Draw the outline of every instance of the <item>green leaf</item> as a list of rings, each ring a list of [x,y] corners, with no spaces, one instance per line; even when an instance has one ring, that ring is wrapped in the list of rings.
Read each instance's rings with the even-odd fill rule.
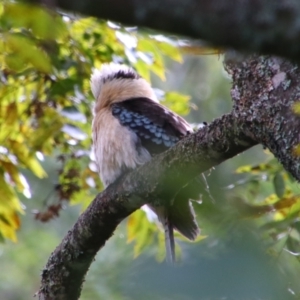
[[[47,10],[37,6],[20,3],[6,3],[4,6],[4,20],[9,23],[11,27],[19,27],[28,29],[32,30],[33,34],[37,37],[48,40],[56,40],[59,38],[66,36],[67,32],[66,26],[60,17],[52,11],[47,11]]]
[[[3,234],[1,233],[1,229],[0,232],[0,243],[4,243],[5,241]]]
[[[149,66],[150,70],[154,73],[163,81],[167,80],[166,79],[165,74],[165,69],[163,60],[160,54],[158,57],[157,55],[153,64]]]
[[[236,170],[236,173],[250,173],[252,169],[252,166],[250,165],[244,165],[240,167],[239,166]]]
[[[18,118],[18,108],[16,102],[14,101],[8,105],[6,109],[5,124],[7,125],[11,125],[16,122],[16,121]]]
[[[10,180],[16,185],[17,189],[21,192],[24,190],[24,186],[20,178],[20,174],[18,169],[16,165],[15,165],[11,162],[0,160],[0,166],[2,166],[4,170],[9,176]]]
[[[236,173],[248,173],[257,174],[263,172],[268,172],[273,173],[278,170],[278,168],[275,162],[269,161],[271,162],[266,163],[262,163],[257,165],[251,166],[253,165],[245,165],[240,167],[236,169]]]
[[[9,140],[8,143],[12,152],[13,152],[21,163],[25,166],[29,168],[37,177],[42,178],[46,177],[47,175],[46,173],[38,161],[34,156],[33,154],[30,154],[28,149],[24,143],[21,143],[14,140]]]
[[[252,179],[251,179],[247,185],[247,194],[250,199],[250,200],[254,200],[260,192],[260,181],[254,178]]]
[[[292,107],[293,112],[296,114],[300,115],[300,102],[298,101],[299,102],[295,102]]]
[[[285,192],[285,182],[283,177],[281,173],[282,172],[277,172],[274,177],[273,179],[273,183],[276,195],[277,195],[279,199],[282,198]]]
[[[50,123],[52,124],[45,124],[45,126],[37,128],[34,133],[35,134],[31,135],[30,140],[31,145],[35,150],[39,150],[43,149],[43,147],[50,138],[54,136],[54,134],[58,132],[62,128],[63,124],[60,120],[56,120],[52,122]]]
[[[136,235],[138,232],[138,226],[140,225],[141,221],[141,220],[144,216],[144,213],[140,210],[139,210],[135,212],[128,217],[127,228],[127,242],[129,243],[133,241],[136,237]]]
[[[166,42],[159,42],[158,46],[162,52],[162,53],[166,55],[175,61],[182,63],[182,57],[178,48],[177,47]]]
[[[139,210],[129,216],[127,226],[128,242],[130,242],[135,241],[134,250],[134,256],[137,257],[153,240],[154,235],[157,230],[157,228],[155,224],[149,222],[146,217],[145,212],[141,210]]]
[[[20,57],[18,53],[11,53],[6,55],[5,54],[4,61],[5,63],[8,68],[14,71],[19,72],[23,71],[26,67],[26,64],[22,57]]]
[[[148,39],[139,39],[137,49],[144,52],[150,52],[153,56],[154,60],[153,64],[149,65],[148,64],[148,68],[156,74],[161,80],[165,80],[165,71],[163,59],[158,47],[157,46],[152,40]]]
[[[74,87],[77,83],[78,85],[78,79],[74,78],[71,78],[67,77],[69,78],[60,79],[54,82],[53,81],[52,87],[50,93],[51,96],[63,95],[74,91]]]
[[[3,170],[0,169],[0,192],[1,196],[0,201],[0,213],[9,213],[13,211],[23,212],[21,205],[16,196],[16,194],[12,187],[8,185],[4,178],[4,174]]]
[[[166,94],[165,92],[165,97],[164,101],[162,101],[163,104],[167,106],[172,110],[179,114],[184,115],[188,114],[190,109],[189,108],[189,102],[190,96],[181,94],[176,92],[167,92]]]
[[[16,231],[20,225],[20,221],[19,217],[17,213],[23,212],[21,205],[12,187],[8,185],[4,178],[4,173],[0,168],[0,192],[1,196],[0,201],[0,229],[1,235],[15,242],[17,240],[16,235]]]
[[[134,66],[136,70],[139,74],[142,77],[149,82],[150,82],[150,74],[148,65],[144,62],[140,60],[138,60],[137,63],[134,64]]]
[[[46,53],[39,49],[35,43],[28,38],[25,37],[18,34],[8,34],[10,33],[4,35],[4,39],[10,51],[14,53],[19,56],[19,59],[24,61],[24,63],[28,63],[35,67],[38,70],[45,73],[50,73],[52,69],[51,63],[49,58]]]

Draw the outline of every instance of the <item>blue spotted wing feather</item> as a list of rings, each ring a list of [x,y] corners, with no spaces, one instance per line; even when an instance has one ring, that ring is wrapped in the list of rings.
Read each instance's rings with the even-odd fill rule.
[[[134,98],[122,102],[113,104],[112,107],[112,114],[119,120],[122,125],[127,127],[137,134],[141,142],[142,146],[146,148],[149,152],[152,155],[160,153],[175,145],[177,142],[191,131],[187,122],[179,116],[166,109],[166,108],[150,99],[146,98]]]
[[[150,99],[146,98],[133,98],[112,105],[112,113],[118,120],[122,124],[137,134],[139,141],[136,146],[146,148],[152,156],[165,151],[176,144],[178,141],[191,132],[191,128],[186,121],[166,108]],[[195,181],[193,180],[180,190],[172,202],[173,203],[160,217],[165,229],[167,250],[170,256],[174,258],[174,240],[172,227],[176,229],[189,239],[194,240],[199,232],[199,229],[195,217],[194,211],[188,199],[195,198],[194,189],[198,190],[198,185],[195,186]],[[160,208],[149,206],[159,215]]]

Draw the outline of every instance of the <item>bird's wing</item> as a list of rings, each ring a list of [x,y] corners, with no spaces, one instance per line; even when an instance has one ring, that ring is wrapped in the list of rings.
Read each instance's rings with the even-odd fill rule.
[[[134,98],[128,100],[112,104],[112,113],[119,121],[121,125],[125,126],[134,132],[138,136],[141,145],[136,145],[146,148],[151,155],[161,153],[174,145],[182,138],[186,135],[192,132],[191,126],[181,117],[151,99],[145,98]],[[174,259],[174,239],[172,227],[176,229],[189,239],[194,240],[199,232],[198,226],[196,222],[193,208],[188,201],[195,195],[190,195],[190,189],[184,188],[180,188],[170,206],[164,207],[157,207],[150,205],[151,209],[157,214],[165,229],[166,243],[167,251],[171,259]]]
[[[119,121],[122,125],[127,127],[134,132],[139,138],[141,142],[141,146],[147,149],[151,155],[155,155],[164,151],[176,144],[180,139],[192,131],[190,125],[182,118],[158,103],[148,98],[133,98],[122,102],[114,103],[111,108],[112,109],[112,113]]]

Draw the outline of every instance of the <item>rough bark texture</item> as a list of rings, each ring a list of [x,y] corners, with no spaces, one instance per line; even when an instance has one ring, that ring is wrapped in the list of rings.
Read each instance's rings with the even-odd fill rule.
[[[87,210],[82,214],[77,222],[51,256],[42,274],[42,281],[38,299],[78,299],[84,277],[93,259],[97,252],[111,236],[119,223],[126,217],[144,204],[163,197],[167,193],[174,193],[178,187],[183,185],[194,176],[226,160],[259,143],[270,149],[283,165],[296,179],[300,181],[300,173],[299,169],[300,159],[294,152],[294,147],[300,143],[300,137],[299,133],[300,119],[292,110],[293,104],[300,98],[299,71],[298,67],[282,59],[271,57],[259,57],[253,56],[241,62],[227,61],[227,69],[233,78],[232,96],[234,103],[232,112],[217,119],[194,134],[189,136],[165,153],[157,157],[149,163],[128,174],[99,194]]]
[[[256,144],[252,139],[248,137],[239,129],[243,128],[237,123],[237,119],[231,115],[224,115],[199,131],[195,134],[189,136],[167,152],[157,157],[153,161],[126,175],[117,182],[111,185],[104,191],[98,195],[89,207],[80,217],[74,226],[68,233],[61,243],[51,255],[47,264],[42,273],[42,281],[38,299],[78,299],[84,277],[94,257],[99,250],[111,236],[119,223],[126,217],[144,204],[151,203],[153,199],[168,198],[165,194],[175,193],[179,187],[183,185],[196,175],[232,157]]]
[[[233,113],[237,118],[242,119],[245,126],[245,132],[259,143],[268,148],[283,165],[285,169],[291,173],[299,182],[300,178],[300,160],[295,150],[300,141],[300,116],[295,114],[293,110],[293,106],[300,98],[300,71],[298,66],[294,65],[287,61],[277,57],[253,57],[236,64],[227,63],[228,69],[233,78],[233,86],[231,94],[234,102]]]
[[[167,152],[157,157],[148,164],[130,173],[98,195],[91,205],[82,215],[50,257],[48,262],[42,273],[42,280],[38,299],[78,299],[84,277],[95,255],[111,236],[119,223],[135,210],[154,199],[164,198],[165,193],[175,193],[177,187],[186,183],[189,179],[259,143],[270,149],[283,165],[296,179],[300,181],[300,160],[294,150],[300,141],[299,127],[300,119],[292,110],[293,105],[300,97],[300,73],[298,67],[279,58],[254,56],[241,61],[227,60],[227,69],[233,79],[232,97],[234,104],[231,113],[223,116],[182,141]],[[75,1],[57,0],[57,5],[63,8],[120,22],[149,27],[174,33],[207,40],[219,46],[228,46],[243,50],[277,54],[295,59],[300,58],[300,46],[298,42],[300,34],[299,20],[300,16],[300,2],[296,0],[234,0],[230,1],[214,0],[209,1],[203,0],[174,1],[168,0],[139,1],[135,0],[97,0]]]
[[[232,0],[228,1],[220,0],[153,0],[149,1],[131,0],[72,0],[55,0],[56,4],[61,8],[78,12],[88,15],[119,22],[129,25],[141,26],[199,39],[203,39],[218,46],[234,48],[248,52],[259,52],[265,54],[273,54],[299,60],[300,56],[300,28],[299,24],[300,14],[300,1],[296,0]],[[31,1],[43,3],[43,0],[33,0]]]

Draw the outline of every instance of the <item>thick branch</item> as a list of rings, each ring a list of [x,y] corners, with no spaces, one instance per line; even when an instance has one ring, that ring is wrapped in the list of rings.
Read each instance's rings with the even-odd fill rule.
[[[233,48],[248,52],[258,52],[264,54],[273,54],[287,57],[287,58],[299,60],[300,56],[300,29],[298,25],[300,17],[300,1],[296,0],[233,0],[229,1],[219,0],[153,0],[149,1],[131,0],[72,0],[56,0],[57,4],[60,8],[115,21],[130,25],[140,26],[203,40],[210,42],[217,46]]]
[[[243,134],[236,118],[229,114],[217,119],[207,126],[201,129],[195,134],[189,136],[167,152],[155,158],[149,163],[130,173],[98,195],[89,207],[82,215],[60,244],[52,254],[42,274],[42,282],[39,293],[39,299],[78,299],[84,277],[94,257],[99,250],[111,236],[119,223],[134,211],[144,204],[152,202],[167,191],[175,192],[177,188],[183,185],[196,175],[232,157],[256,144],[253,140]]]
[[[233,87],[231,92],[234,103],[233,113],[245,126],[244,131],[259,143],[268,148],[283,165],[285,169],[289,172],[300,182],[300,157],[296,149],[300,142],[300,116],[294,113],[294,104],[300,100],[300,72],[299,67],[283,59],[274,57],[263,57],[253,56],[238,63],[234,62],[227,62],[227,68],[233,79]]]
[[[153,199],[159,199],[163,195],[174,192],[196,175],[232,157],[254,145],[260,143],[269,148],[282,163],[287,171],[291,172],[296,179],[300,180],[300,156],[295,154],[295,148],[300,142],[300,118],[293,112],[293,104],[300,99],[300,76],[298,67],[291,64],[281,59],[272,57],[268,58],[253,56],[241,62],[227,61],[227,69],[232,74],[233,80],[232,96],[234,103],[232,113],[215,120],[209,125],[201,129],[195,134],[189,136],[165,153],[155,158],[149,163],[126,175],[99,195],[77,222],[51,256],[42,274],[42,283],[39,293],[40,299],[76,299],[80,296],[81,285],[85,275],[96,253],[105,243],[122,220],[145,203],[152,203]]]
[[[39,293],[40,299],[76,299],[80,296],[81,285],[85,275],[95,255],[110,237],[119,223],[131,213],[146,203],[152,203],[153,199],[159,199],[163,195],[174,192],[196,175],[232,157],[258,143],[268,147],[281,162],[287,171],[291,172],[296,179],[300,180],[300,156],[295,154],[295,148],[300,142],[300,118],[293,112],[293,104],[300,99],[300,72],[297,66],[278,58],[271,58],[253,56],[241,62],[227,61],[227,69],[232,74],[233,80],[232,96],[234,103],[232,113],[215,120],[209,125],[201,129],[195,134],[189,136],[167,152],[157,157],[147,164],[128,174],[100,194],[96,198],[52,254],[42,274],[42,283]]]

